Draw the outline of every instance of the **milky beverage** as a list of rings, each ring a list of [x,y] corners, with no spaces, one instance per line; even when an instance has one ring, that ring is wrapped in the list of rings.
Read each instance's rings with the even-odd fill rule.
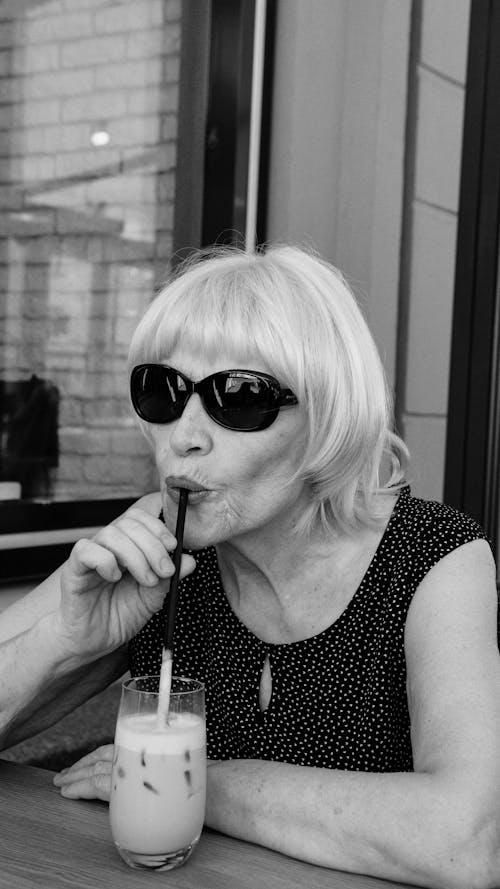
[[[167,727],[158,728],[156,714],[119,716],[116,727],[110,808],[110,817],[113,839],[119,848],[143,855],[153,855],[180,850],[196,842],[202,831],[205,809],[206,775],[205,720],[193,713],[171,713]]]

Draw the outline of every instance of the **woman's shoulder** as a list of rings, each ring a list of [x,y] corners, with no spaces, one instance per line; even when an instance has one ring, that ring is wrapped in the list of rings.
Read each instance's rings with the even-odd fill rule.
[[[476,539],[483,539],[488,540],[488,535],[479,522],[471,516],[441,501],[426,499],[413,495],[409,485],[402,490],[398,503],[399,518],[402,523],[413,527],[415,531],[425,534],[429,533],[443,535],[451,540],[464,538],[464,542]]]
[[[413,496],[408,486],[400,494],[389,526],[386,533],[386,552],[390,552],[390,562],[406,575],[411,574],[416,578],[421,578],[440,560],[463,545],[479,540],[485,541],[492,548],[488,535],[477,520],[453,507],[438,501]]]

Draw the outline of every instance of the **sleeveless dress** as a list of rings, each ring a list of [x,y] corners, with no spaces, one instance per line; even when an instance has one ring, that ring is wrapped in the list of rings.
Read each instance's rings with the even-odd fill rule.
[[[483,530],[470,518],[442,504],[416,499],[406,487],[400,494],[375,555],[361,583],[347,607],[331,626],[313,637],[287,644],[267,644],[254,635],[234,614],[222,588],[215,549],[211,547],[193,553],[198,564],[194,573],[180,583],[174,638],[174,674],[199,679],[206,684],[207,734],[208,757],[212,759],[251,758],[273,760],[308,766],[381,772],[412,771],[412,760],[404,646],[404,630],[408,609],[417,587],[434,564],[457,547],[476,539],[487,539]],[[129,645],[129,667],[133,676],[160,672],[165,612],[155,614]],[[269,659],[273,691],[266,711],[260,709],[258,693],[265,660]]]

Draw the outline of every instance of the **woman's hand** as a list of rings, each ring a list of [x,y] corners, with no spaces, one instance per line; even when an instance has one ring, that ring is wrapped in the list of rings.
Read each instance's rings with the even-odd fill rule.
[[[62,796],[72,799],[98,799],[109,802],[111,786],[111,779],[114,745],[110,744],[98,748],[82,758],[70,767],[63,770],[54,777],[53,782],[60,790]]]
[[[145,497],[110,524],[99,531],[93,539],[83,539],[77,542],[62,569],[60,584],[61,590],[60,607],[53,617],[58,638],[63,640],[69,655],[90,660],[118,648],[139,631],[153,614],[162,606],[174,568],[170,554],[176,546],[176,539],[158,517],[161,507],[160,494]],[[192,557],[183,554],[181,564],[181,578],[194,571],[195,563]]]

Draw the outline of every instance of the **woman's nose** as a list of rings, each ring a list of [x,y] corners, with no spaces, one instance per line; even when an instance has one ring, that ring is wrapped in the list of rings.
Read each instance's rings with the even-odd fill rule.
[[[170,424],[170,442],[173,450],[180,455],[195,451],[206,453],[212,449],[212,437],[210,427],[212,423],[205,410],[199,395],[195,392],[189,398],[179,419]]]

